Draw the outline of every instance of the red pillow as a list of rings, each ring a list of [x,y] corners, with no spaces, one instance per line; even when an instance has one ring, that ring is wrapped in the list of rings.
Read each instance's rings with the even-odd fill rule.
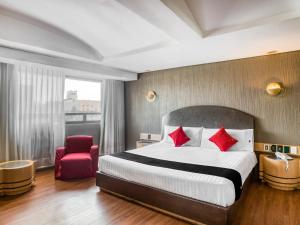
[[[181,146],[190,140],[190,139],[186,134],[182,128],[181,125],[179,128],[169,134],[168,135],[172,138],[175,145],[175,147],[179,147]]]
[[[238,142],[238,141],[228,134],[224,128],[221,128],[220,130],[216,132],[213,136],[209,138],[209,140],[217,145],[221,151],[226,151],[236,143]]]

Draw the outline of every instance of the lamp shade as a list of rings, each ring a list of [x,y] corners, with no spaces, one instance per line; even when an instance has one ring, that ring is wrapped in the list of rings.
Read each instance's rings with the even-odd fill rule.
[[[271,82],[273,83],[269,83],[266,88],[266,91],[269,95],[274,96],[278,95],[283,91],[283,87],[281,83],[277,82]]]
[[[149,91],[148,91],[146,96],[145,96],[147,101],[151,103],[155,101],[156,97],[157,96],[155,91],[151,90]]]

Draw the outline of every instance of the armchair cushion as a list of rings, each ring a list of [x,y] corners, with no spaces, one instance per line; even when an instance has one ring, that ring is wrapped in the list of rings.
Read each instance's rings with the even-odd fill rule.
[[[70,154],[66,154],[61,160],[62,162],[67,161],[91,161],[92,159],[90,153],[68,153]]]
[[[93,137],[91,136],[77,135],[75,136],[70,136],[66,138],[66,149],[67,153],[88,152],[90,152],[91,147],[93,144]]]
[[[90,177],[92,173],[92,161],[90,153],[69,153],[64,156],[61,160],[61,173],[65,179],[79,178]]]

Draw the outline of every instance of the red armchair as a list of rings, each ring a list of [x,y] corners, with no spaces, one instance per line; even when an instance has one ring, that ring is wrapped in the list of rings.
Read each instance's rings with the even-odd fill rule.
[[[98,163],[99,149],[97,145],[93,145],[93,136],[70,136],[66,138],[66,147],[59,147],[56,149],[55,168],[55,178],[65,180],[63,179],[83,178],[90,177],[94,177],[98,168]]]

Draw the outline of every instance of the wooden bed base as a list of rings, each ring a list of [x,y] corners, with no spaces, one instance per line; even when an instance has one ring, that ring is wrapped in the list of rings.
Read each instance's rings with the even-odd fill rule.
[[[161,212],[167,214],[194,224],[223,225],[227,225],[231,224],[237,212],[238,207],[242,204],[246,193],[252,179],[253,171],[248,177],[243,186],[243,191],[240,199],[232,205],[228,207],[224,207],[197,200],[162,190],[139,184],[99,172],[97,172],[96,179],[96,183],[100,188],[101,191],[107,192],[145,206]]]

